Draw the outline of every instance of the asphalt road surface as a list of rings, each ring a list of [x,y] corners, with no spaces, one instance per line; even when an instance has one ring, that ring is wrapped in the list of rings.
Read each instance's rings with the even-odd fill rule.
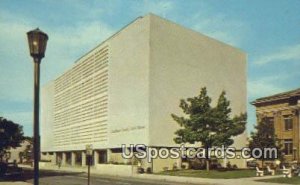
[[[65,172],[57,171],[41,170],[40,175],[40,185],[87,185],[87,174],[85,173]],[[177,183],[154,180],[139,179],[133,178],[127,177],[129,178],[119,177],[114,177],[98,175],[91,175],[90,184],[91,185],[186,185],[189,183]],[[33,171],[31,170],[24,170],[24,173],[23,177],[19,177],[14,179],[12,178],[5,179],[5,181],[13,181],[18,180],[27,181],[25,182],[33,183]]]

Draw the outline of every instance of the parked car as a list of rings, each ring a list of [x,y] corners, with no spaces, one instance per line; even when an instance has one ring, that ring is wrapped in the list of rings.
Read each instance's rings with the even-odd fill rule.
[[[20,176],[24,173],[23,172],[22,168],[18,167],[19,166],[15,163],[0,163],[0,176]]]
[[[258,165],[256,160],[251,160],[253,161],[247,161],[247,167],[250,168],[256,168]]]

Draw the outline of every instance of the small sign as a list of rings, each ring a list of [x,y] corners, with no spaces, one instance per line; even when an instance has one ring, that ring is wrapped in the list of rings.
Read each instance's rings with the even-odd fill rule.
[[[86,145],[86,155],[91,156],[93,153],[93,145],[89,144],[91,145]]]

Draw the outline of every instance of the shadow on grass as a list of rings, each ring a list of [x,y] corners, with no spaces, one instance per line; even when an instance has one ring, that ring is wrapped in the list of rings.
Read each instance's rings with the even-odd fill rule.
[[[34,177],[34,173],[32,169],[23,169],[23,175],[14,176],[10,176],[0,177],[0,182],[5,182],[24,181],[28,181],[33,179]],[[59,171],[45,170],[40,170],[40,178],[46,177],[63,176],[75,175],[84,174],[84,172],[63,172]]]
[[[222,179],[231,179],[242,178],[255,177],[255,170],[244,169],[230,170],[212,170],[208,171],[204,170],[195,170],[190,169],[186,170],[175,170],[165,171],[157,173],[155,174],[162,175],[178,176],[191,177],[205,178]]]
[[[256,180],[256,181],[261,182],[266,182],[271,184],[272,183],[276,183],[289,184],[293,184],[297,185],[295,184],[299,185],[300,183],[300,177],[297,176],[297,177],[288,178],[282,177],[275,178],[269,179]]]

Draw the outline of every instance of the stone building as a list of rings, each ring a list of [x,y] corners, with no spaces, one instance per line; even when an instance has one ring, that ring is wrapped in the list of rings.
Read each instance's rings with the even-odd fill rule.
[[[296,89],[291,91],[281,93],[266,97],[260,98],[251,103],[256,107],[257,120],[265,118],[270,125],[275,128],[275,133],[280,140],[283,147],[284,152],[284,156],[287,162],[295,161],[300,162],[300,135],[299,137],[300,129],[300,116],[299,112],[300,108],[300,89]]]
[[[5,156],[6,156],[4,160],[6,160],[8,162],[14,162],[21,163],[30,162],[31,158],[31,151],[33,147],[32,142],[30,140],[26,139],[25,140],[21,142],[19,147],[13,148],[12,147],[7,150]]]

